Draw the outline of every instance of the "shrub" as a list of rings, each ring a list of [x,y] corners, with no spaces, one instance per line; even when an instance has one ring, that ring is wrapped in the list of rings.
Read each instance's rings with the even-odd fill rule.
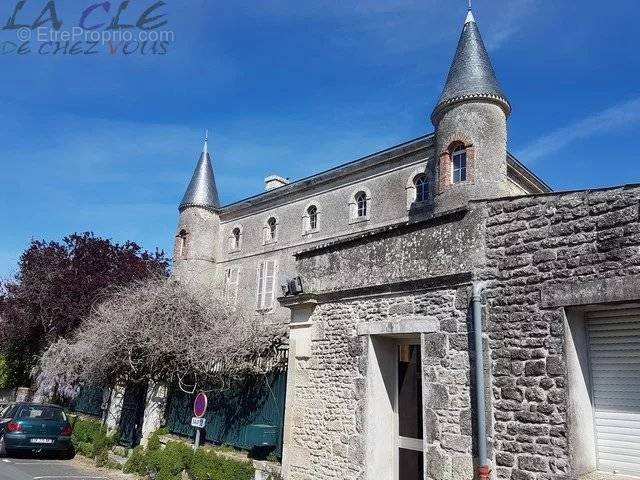
[[[94,452],[95,456],[102,452],[110,450],[113,447],[118,443],[118,437],[117,433],[108,434],[107,427],[101,427],[95,436],[93,442]]]
[[[140,475],[146,474],[148,469],[148,464],[144,449],[142,446],[136,446],[133,450],[129,458],[122,469],[126,473],[136,473]]]
[[[73,445],[76,452],[86,457],[91,458],[95,456],[94,452],[93,443],[85,442],[73,442]]]
[[[192,449],[187,445],[181,442],[169,442],[164,449],[152,450],[147,451],[147,456],[148,468],[157,473],[157,480],[172,480],[179,479],[182,471],[189,468],[193,454]]]
[[[246,462],[230,459],[207,450],[200,448],[194,453],[190,445],[180,442],[168,442],[164,449],[159,444],[157,448],[152,448],[151,439],[146,450],[139,446],[133,450],[123,469],[124,473],[134,473],[145,476],[150,471],[156,472],[156,480],[180,480],[182,472],[186,470],[191,480],[252,480],[254,476],[254,470],[250,462]]]
[[[188,469],[189,477],[193,480],[250,480],[254,478],[255,472],[250,462],[245,462],[234,460],[218,455],[213,452],[202,449],[198,449],[193,456],[191,463]]]
[[[97,420],[76,418],[76,419],[73,425],[72,443],[76,449],[80,450],[80,444],[93,444],[94,439],[102,427],[100,422]]]
[[[159,434],[155,431],[149,438],[147,445],[147,450],[152,451],[159,450],[161,446],[160,438]]]
[[[74,428],[71,440],[76,451],[82,455],[91,458],[96,458],[96,463],[104,464],[108,458],[108,450],[117,444],[117,434],[109,435],[106,428],[98,420],[77,418],[74,423]]]

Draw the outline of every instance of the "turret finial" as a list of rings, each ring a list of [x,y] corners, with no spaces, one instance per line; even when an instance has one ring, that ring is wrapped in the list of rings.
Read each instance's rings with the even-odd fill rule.
[[[208,152],[208,128],[205,132],[205,138],[204,142],[203,153],[207,154]]]
[[[472,0],[468,0],[468,10],[467,15],[465,20],[465,24],[475,22],[475,19],[472,10]]]

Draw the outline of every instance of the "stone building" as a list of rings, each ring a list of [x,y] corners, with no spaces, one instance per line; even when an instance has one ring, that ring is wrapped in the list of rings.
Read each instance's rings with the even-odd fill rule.
[[[283,471],[288,480],[390,480],[494,478],[520,480],[570,479],[594,471],[640,476],[640,186],[632,185],[593,190],[554,192],[506,150],[507,122],[511,107],[496,78],[473,15],[469,10],[444,90],[431,116],[435,132],[293,183],[277,175],[266,179],[266,192],[230,205],[220,205],[207,143],[180,207],[175,252],[175,276],[224,289],[226,296],[271,321],[288,322],[290,335]]]

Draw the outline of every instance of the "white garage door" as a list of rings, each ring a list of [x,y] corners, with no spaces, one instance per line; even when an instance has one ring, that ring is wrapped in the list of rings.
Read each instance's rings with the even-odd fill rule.
[[[627,309],[623,310],[595,312],[588,314],[588,326],[594,407],[598,470],[626,475],[640,476],[640,309]]]

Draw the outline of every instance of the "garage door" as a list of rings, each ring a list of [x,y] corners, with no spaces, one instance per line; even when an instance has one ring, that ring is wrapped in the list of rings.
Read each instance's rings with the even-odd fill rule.
[[[590,349],[591,372],[594,407],[598,470],[625,475],[640,476],[640,309],[609,311],[588,313],[588,329]]]

